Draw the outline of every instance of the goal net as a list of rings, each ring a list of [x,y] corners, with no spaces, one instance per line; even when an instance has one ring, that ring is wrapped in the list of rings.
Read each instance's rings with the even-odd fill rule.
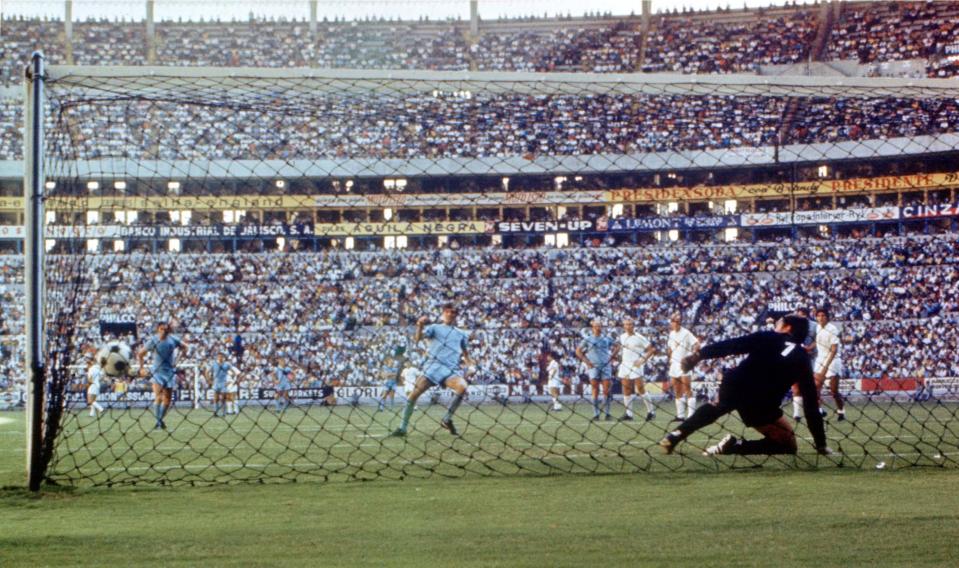
[[[396,479],[413,477],[774,468],[956,466],[959,437],[954,331],[958,326],[955,212],[959,139],[959,86],[954,81],[791,77],[410,72],[57,66],[46,69],[42,108],[44,387],[39,463],[45,481],[71,485],[204,484],[245,481]],[[799,452],[788,456],[703,457],[702,452],[726,433],[754,437],[735,413],[696,433],[671,456],[656,445],[682,415],[714,398],[724,360],[704,362],[691,373],[691,396],[670,383],[668,324],[674,313],[702,344],[763,329],[776,314],[822,306],[839,331],[838,401],[825,381],[821,403],[834,456],[818,457],[802,420],[796,424]],[[105,341],[114,322],[133,324],[136,334],[122,337],[137,353],[165,321],[182,341],[165,429],[158,428],[150,374],[101,381],[100,412],[89,412],[85,355]],[[413,388],[427,374],[431,380],[460,377],[469,385],[458,409],[451,389],[430,388],[406,411]],[[236,369],[228,387],[218,386],[212,366],[220,357]],[[456,306],[457,340],[441,324],[446,304]],[[626,319],[650,342],[622,342]],[[587,341],[594,320],[609,352]],[[794,409],[787,394],[782,409],[790,420]]]

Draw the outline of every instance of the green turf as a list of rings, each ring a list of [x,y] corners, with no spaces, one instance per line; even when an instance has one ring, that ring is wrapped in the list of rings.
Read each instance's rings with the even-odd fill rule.
[[[50,477],[67,485],[150,483],[207,483],[250,480],[355,480],[490,476],[563,473],[627,473],[639,471],[706,471],[762,465],[767,468],[806,468],[831,464],[868,469],[884,463],[888,469],[910,465],[957,465],[959,444],[959,406],[952,404],[872,403],[850,407],[848,422],[831,422],[828,431],[832,447],[843,450],[838,458],[820,460],[806,439],[797,458],[702,458],[701,450],[727,432],[742,434],[743,426],[733,415],[693,436],[677,456],[663,456],[656,444],[670,426],[666,403],[654,422],[591,422],[592,407],[588,404],[569,405],[563,413],[548,413],[543,405],[530,404],[462,406],[456,418],[463,435],[456,439],[438,426],[445,409],[437,404],[415,412],[412,427],[405,440],[386,437],[399,424],[400,406],[380,413],[369,407],[294,407],[281,416],[261,407],[248,407],[238,416],[214,418],[208,410],[177,409],[168,417],[171,432],[154,431],[154,418],[148,409],[114,410],[95,420],[82,411],[67,413]],[[808,438],[805,426],[798,433]]]
[[[77,565],[298,565],[311,566],[400,565],[500,566],[681,565],[954,566],[959,555],[959,469],[856,470],[831,468],[818,471],[739,471],[505,477],[392,481],[131,489],[46,490],[39,498],[12,487],[0,492],[0,566]],[[15,421],[0,424],[0,484],[23,484],[23,415],[7,413]]]

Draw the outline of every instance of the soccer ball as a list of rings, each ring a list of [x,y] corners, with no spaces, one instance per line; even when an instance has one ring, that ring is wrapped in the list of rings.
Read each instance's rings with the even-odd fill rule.
[[[131,348],[127,344],[117,341],[111,341],[100,348],[97,354],[97,362],[105,374],[113,377],[126,376],[130,369]]]

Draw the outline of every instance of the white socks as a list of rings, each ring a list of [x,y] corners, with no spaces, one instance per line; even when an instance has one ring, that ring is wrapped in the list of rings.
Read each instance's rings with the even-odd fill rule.
[[[686,415],[686,401],[685,397],[678,397],[675,399],[676,411],[676,418],[681,419],[685,419]]]
[[[687,412],[686,417],[689,418],[694,413],[696,406],[696,399],[695,394],[691,396],[687,397],[686,403],[687,405]]]
[[[647,412],[650,413],[654,412],[654,408],[650,397],[648,393],[644,393],[642,396],[642,399],[646,408]]]
[[[628,396],[624,396],[624,400],[625,412],[626,415],[632,417],[633,415],[632,405],[635,395],[630,395]]]
[[[793,409],[793,418],[800,418],[802,415],[803,397],[799,396],[794,396],[792,401]]]

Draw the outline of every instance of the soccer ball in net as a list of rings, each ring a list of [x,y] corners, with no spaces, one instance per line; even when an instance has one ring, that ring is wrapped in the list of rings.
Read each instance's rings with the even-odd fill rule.
[[[97,354],[97,362],[106,375],[115,377],[127,375],[130,369],[131,348],[127,344],[117,341],[111,341],[101,347]]]

